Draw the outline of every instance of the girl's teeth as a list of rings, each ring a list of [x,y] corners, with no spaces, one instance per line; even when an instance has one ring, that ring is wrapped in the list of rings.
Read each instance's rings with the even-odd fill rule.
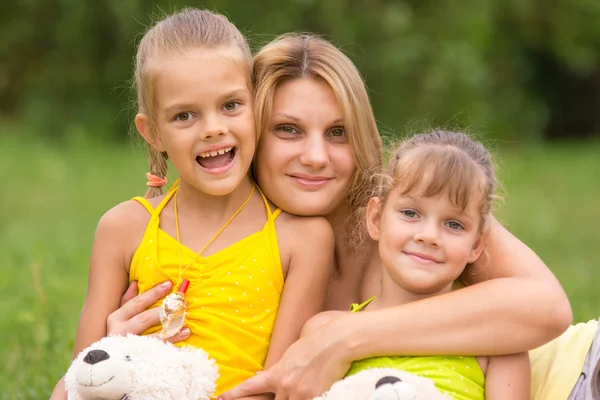
[[[232,147],[228,148],[226,148],[215,151],[206,152],[199,155],[203,158],[211,157],[213,156],[222,155],[232,150]]]

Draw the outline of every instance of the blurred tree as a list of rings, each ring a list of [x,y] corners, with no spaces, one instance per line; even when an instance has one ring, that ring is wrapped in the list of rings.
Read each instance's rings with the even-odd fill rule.
[[[123,138],[129,127],[132,115],[130,84],[131,67],[137,41],[152,19],[186,6],[206,7],[225,14],[247,34],[256,49],[278,34],[295,30],[306,30],[324,35],[342,48],[355,62],[366,78],[382,131],[395,134],[415,126],[446,124],[471,127],[489,136],[508,139],[572,138],[600,135],[600,2],[594,0],[464,0],[459,3],[449,0],[238,0],[191,1],[167,0],[113,0],[97,1],[55,0],[26,0],[4,4],[0,20],[0,123],[8,121],[28,127],[38,133],[59,138],[74,132],[82,132],[108,138]]]

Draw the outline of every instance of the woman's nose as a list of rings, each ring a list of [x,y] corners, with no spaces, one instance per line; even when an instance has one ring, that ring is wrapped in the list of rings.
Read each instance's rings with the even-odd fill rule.
[[[329,161],[329,157],[328,153],[327,144],[324,139],[321,135],[312,135],[312,138],[310,135],[306,138],[306,142],[302,153],[300,158],[300,162],[304,165],[316,167],[322,167],[326,165]]]

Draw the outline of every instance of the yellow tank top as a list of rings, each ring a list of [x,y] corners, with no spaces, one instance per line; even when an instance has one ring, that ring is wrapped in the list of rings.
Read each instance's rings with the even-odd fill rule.
[[[189,306],[185,324],[191,329],[191,337],[178,345],[188,344],[206,350],[218,365],[220,377],[217,383],[217,395],[234,387],[263,368],[284,282],[275,227],[275,220],[281,210],[272,212],[264,195],[260,192],[265,205],[267,220],[262,229],[214,254],[203,257],[181,244],[181,264],[185,266],[195,259],[185,272],[185,277],[191,281],[186,297]],[[139,197],[133,198],[146,208],[151,216],[141,243],[135,253],[131,263],[129,277],[130,281],[137,280],[140,293],[148,290],[158,283],[170,279],[174,284],[179,274],[178,241],[159,228],[160,213],[178,188],[171,189],[155,210],[146,199]],[[143,333],[148,334],[160,331],[160,326],[155,326]],[[161,300],[151,307],[160,306]]]
[[[465,356],[385,356],[365,359],[353,362],[346,376],[354,374],[362,370],[373,368],[392,368],[402,370],[422,377],[431,379],[439,391],[456,400],[485,400],[485,377],[475,357]],[[375,298],[374,297],[361,304],[352,304],[350,312],[359,312]]]

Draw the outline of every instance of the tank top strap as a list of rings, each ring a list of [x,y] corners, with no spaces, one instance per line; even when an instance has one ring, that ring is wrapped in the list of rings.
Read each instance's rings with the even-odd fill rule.
[[[167,204],[177,191],[179,189],[179,185],[180,179],[177,179],[173,184],[167,193],[165,197],[156,208],[155,213],[156,216],[160,215],[160,214]]]
[[[257,186],[259,192],[263,200],[265,207],[267,213],[268,219],[274,221],[282,211],[279,207],[274,211],[272,211],[267,198],[259,187]]]
[[[272,211],[272,218],[275,219],[276,219],[281,212],[282,210],[281,208],[277,208],[273,213]]]
[[[148,202],[148,200],[140,196],[137,196],[131,199],[132,200],[136,201],[139,203],[147,210],[150,215],[153,215],[154,213],[154,209],[152,205]]]
[[[178,189],[179,185],[179,179],[174,182],[172,186],[167,193],[165,197],[159,204],[155,209],[147,199],[140,196],[137,196],[131,199],[140,203],[149,213],[153,218],[158,217],[166,205],[173,196]]]
[[[373,297],[369,299],[363,303],[360,304],[356,303],[351,304],[350,311],[353,313],[359,312],[362,310],[376,298],[378,296],[373,296]]]

